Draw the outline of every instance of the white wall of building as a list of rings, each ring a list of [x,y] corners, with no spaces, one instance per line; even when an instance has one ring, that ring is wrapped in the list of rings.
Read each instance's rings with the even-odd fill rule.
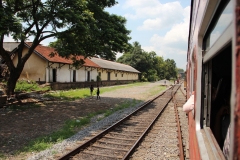
[[[57,82],[70,82],[71,77],[70,76],[70,70],[68,65],[66,65],[62,66],[62,67],[57,69]]]
[[[95,69],[90,72],[91,78],[92,79],[95,81],[97,81],[97,78],[98,74],[97,69]]]
[[[76,80],[78,82],[85,82],[86,81],[85,78],[86,80],[85,67],[81,67],[80,69],[76,70],[77,75]]]

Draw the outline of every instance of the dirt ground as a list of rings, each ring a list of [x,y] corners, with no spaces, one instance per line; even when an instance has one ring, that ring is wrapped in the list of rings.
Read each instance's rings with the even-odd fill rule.
[[[65,121],[70,119],[74,119],[85,116],[92,112],[109,109],[114,107],[118,104],[127,99],[131,99],[146,100],[150,94],[148,91],[150,89],[160,85],[159,83],[153,83],[146,86],[121,89],[101,95],[101,100],[96,100],[96,97],[76,100],[67,102],[66,101],[52,100],[48,100],[41,102],[35,103],[42,107],[32,107],[30,108],[28,103],[20,105],[19,107],[12,109],[8,107],[0,108],[0,155],[3,155],[7,157],[11,157],[14,153],[26,145],[29,141],[41,136],[47,135],[57,130],[63,126]],[[33,98],[29,98],[24,100],[25,102],[30,101],[37,101]]]
[[[0,111],[1,116],[0,117],[0,147],[0,152],[6,154],[4,155],[14,154],[14,152],[20,149],[24,146],[31,140],[40,136],[47,135],[58,129],[62,127],[65,121],[70,119],[74,119],[85,116],[92,112],[103,110],[111,108],[115,105],[113,100],[109,100],[108,103],[97,100],[95,98],[91,99],[90,98],[86,99],[78,100],[72,102],[56,101],[49,101],[37,104],[42,106],[40,107],[32,108],[28,108],[30,104],[21,105],[17,109],[1,108]]]

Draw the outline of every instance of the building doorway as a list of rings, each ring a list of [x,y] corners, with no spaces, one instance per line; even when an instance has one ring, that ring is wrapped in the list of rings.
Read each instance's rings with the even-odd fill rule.
[[[107,80],[110,81],[110,77],[111,73],[109,71],[108,74]]]
[[[53,69],[52,72],[53,78],[53,82],[56,82],[57,80],[57,69]]]
[[[87,81],[90,82],[90,71],[88,71],[87,74]]]
[[[76,70],[73,70],[73,82],[76,82]]]

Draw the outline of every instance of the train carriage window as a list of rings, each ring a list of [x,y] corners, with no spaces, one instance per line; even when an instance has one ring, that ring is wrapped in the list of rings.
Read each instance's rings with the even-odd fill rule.
[[[220,148],[222,149],[224,141],[230,121],[230,99],[231,93],[232,63],[232,41],[231,43],[232,36],[229,31],[231,31],[233,27],[232,22],[232,14],[229,10],[233,2],[230,1],[221,1],[217,10],[214,16],[204,37],[203,42],[203,55],[202,82],[201,119],[201,127],[210,127],[211,130]],[[221,17],[229,17],[227,23],[221,26]],[[227,39],[222,35],[228,35]],[[221,28],[221,30],[217,30],[216,28]],[[215,34],[217,37],[213,38]]]
[[[226,0],[227,1],[222,1],[215,14],[215,16],[211,23],[204,39],[204,50],[209,50],[217,40],[220,36],[226,29],[232,21],[232,14],[233,16],[232,9],[232,1]]]

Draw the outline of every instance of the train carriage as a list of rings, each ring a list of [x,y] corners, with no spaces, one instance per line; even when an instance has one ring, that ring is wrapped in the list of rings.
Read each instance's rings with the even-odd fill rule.
[[[189,124],[189,142],[190,158],[193,159],[240,159],[240,101],[240,59],[239,55],[240,47],[240,0],[191,0],[191,11],[189,33],[186,71],[187,75],[186,82],[187,99],[194,93],[194,109],[188,112]]]

